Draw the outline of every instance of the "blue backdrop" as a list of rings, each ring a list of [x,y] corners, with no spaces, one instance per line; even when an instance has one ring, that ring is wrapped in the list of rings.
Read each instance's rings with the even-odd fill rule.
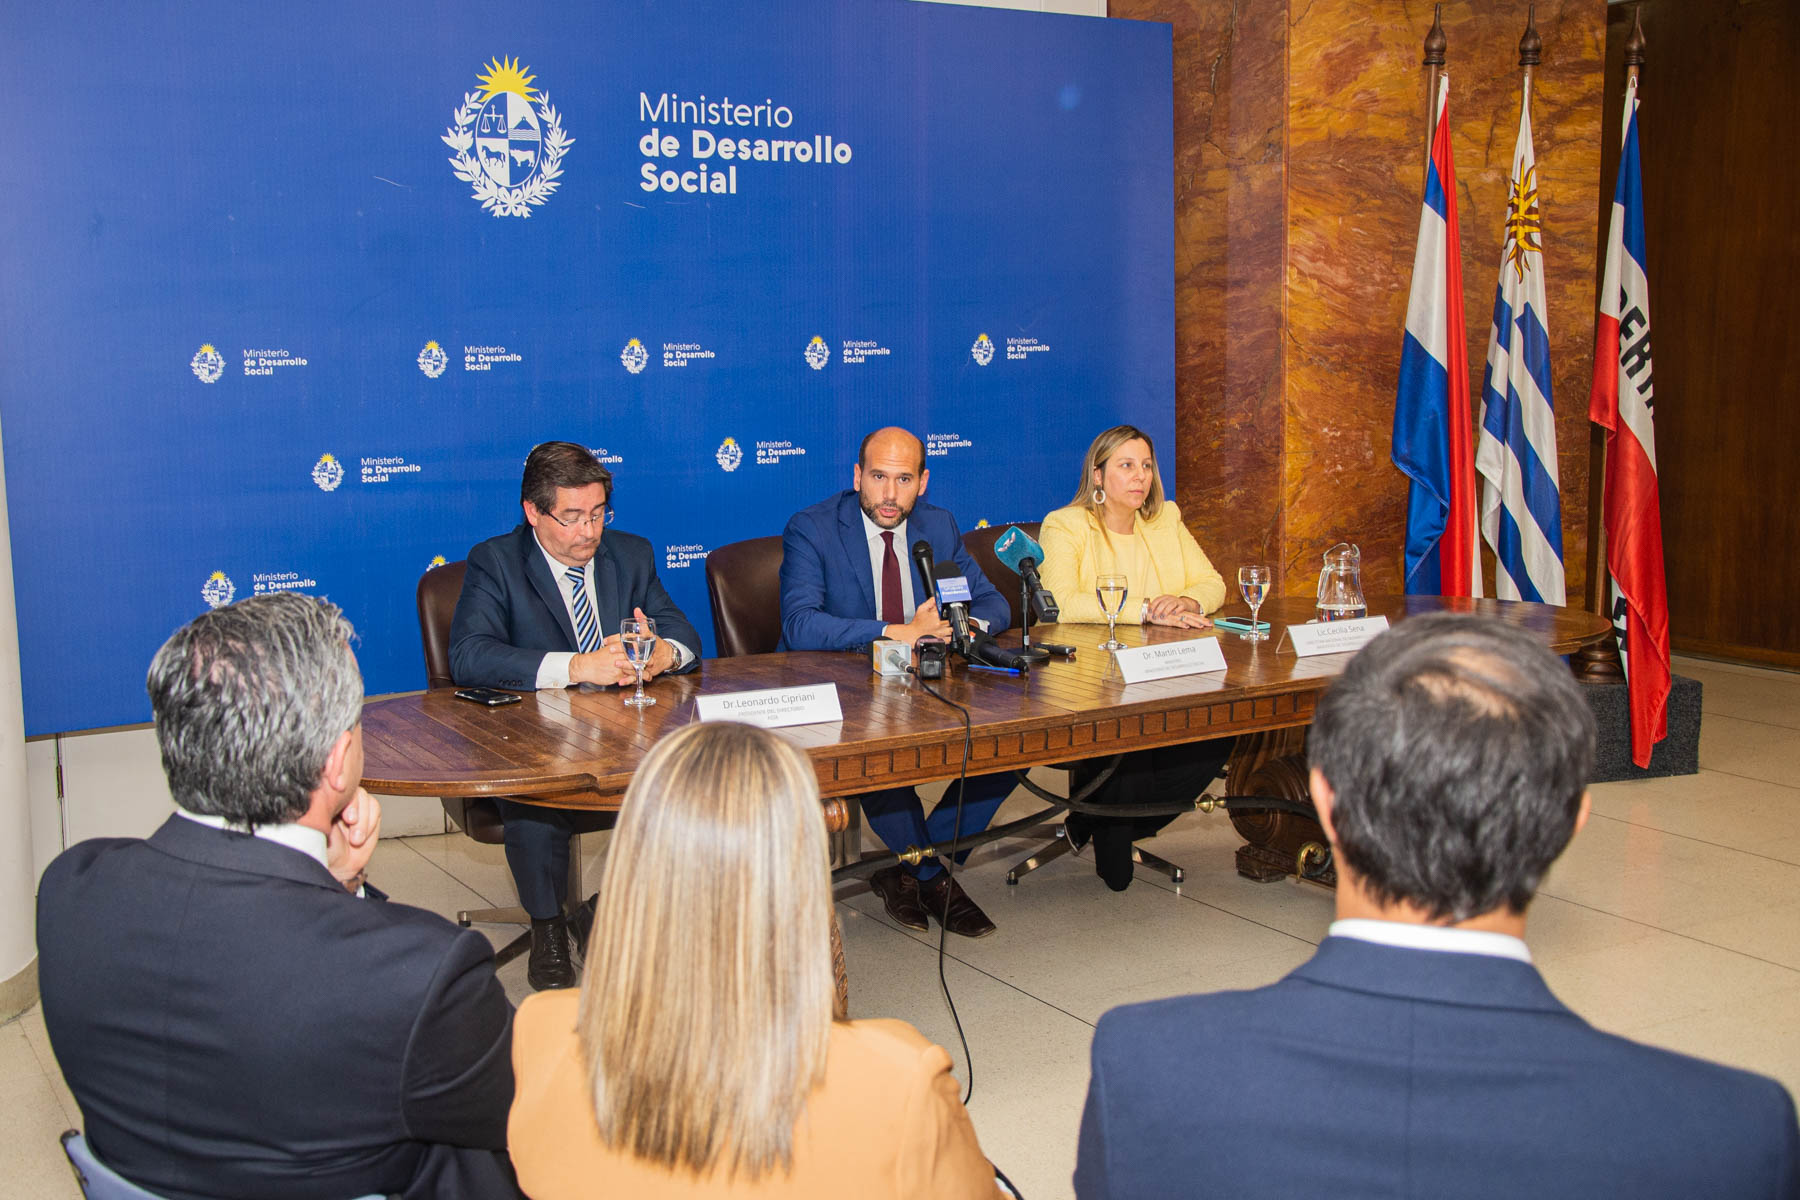
[[[370,694],[424,686],[413,598],[421,571],[518,522],[517,476],[530,446],[557,437],[591,444],[615,469],[618,524],[658,545],[664,582],[711,643],[702,560],[712,546],[779,531],[790,512],[848,484],[857,439],[881,423],[905,423],[930,441],[931,495],[964,523],[1035,519],[1073,494],[1082,451],[1098,429],[1128,419],[1173,443],[1171,32],[1163,25],[900,2],[409,3],[119,5],[7,5],[0,26],[15,84],[8,148],[17,169],[0,197],[4,340],[0,389],[28,734],[146,721],[143,670],[162,639],[207,604],[288,586],[331,595],[357,624]]]

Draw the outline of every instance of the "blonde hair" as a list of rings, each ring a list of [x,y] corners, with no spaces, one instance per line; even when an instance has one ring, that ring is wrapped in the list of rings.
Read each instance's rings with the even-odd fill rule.
[[[811,1091],[823,1078],[835,1001],[830,945],[833,915],[825,828],[815,774],[806,756],[772,733],[743,724],[695,723],[664,739],[644,759],[626,793],[599,899],[583,982],[577,1026],[602,1141],[650,1163],[753,1180],[791,1162],[793,1132]]]
[[[1130,440],[1141,439],[1149,449],[1152,479],[1145,498],[1138,511],[1146,521],[1155,519],[1166,499],[1153,440],[1139,428],[1126,424],[1109,428],[1098,435],[1088,447],[1081,472],[1081,481],[1071,505],[1084,508],[1097,516],[1101,505],[1093,500],[1095,471],[1101,470],[1120,445]]]

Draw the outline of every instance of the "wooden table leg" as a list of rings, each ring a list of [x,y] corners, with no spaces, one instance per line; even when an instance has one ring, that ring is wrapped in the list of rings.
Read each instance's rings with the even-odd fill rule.
[[[834,981],[834,1018],[841,1020],[848,1020],[848,984],[845,957],[839,926],[834,913],[830,925],[830,935],[831,953]]]
[[[1228,764],[1226,796],[1263,796],[1310,803],[1304,727],[1240,735]],[[1327,841],[1317,820],[1288,812],[1233,810],[1229,813],[1234,827],[1247,843],[1236,851],[1236,864],[1239,874],[1262,883],[1298,874],[1302,853],[1310,846],[1324,847]],[[1335,888],[1335,867],[1329,866],[1309,879]]]

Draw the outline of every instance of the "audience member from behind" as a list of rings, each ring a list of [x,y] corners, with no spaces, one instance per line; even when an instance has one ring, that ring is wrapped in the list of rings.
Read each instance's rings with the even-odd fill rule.
[[[901,1021],[844,1019],[836,1012],[831,953],[832,910],[826,837],[814,772],[804,756],[773,734],[744,724],[693,724],[657,743],[633,777],[613,839],[580,991],[542,991],[521,1006],[513,1049],[518,1088],[510,1121],[510,1147],[521,1185],[535,1199],[733,1195],[992,1198],[996,1174],[981,1152],[946,1053]]]
[[[384,902],[362,880],[379,835],[380,807],[362,788],[361,678],[349,644],[353,630],[334,605],[297,593],[275,593],[207,612],[173,635],[155,657],[147,679],[163,761],[177,810],[150,838],[86,840],[61,854],[42,876],[38,909],[39,981],[48,1035],[96,1156],[127,1179],[169,1200],[227,1197],[517,1197],[503,1149],[512,1085],[509,1059],[511,1016],[486,938],[422,910]]]
[[[1074,1185],[1083,1200],[1172,1195],[1252,1197],[1343,1196],[1790,1198],[1800,1195],[1800,1135],[1791,1098],[1776,1081],[1599,1033],[1558,1001],[1538,974],[1524,940],[1527,908],[1543,875],[1586,819],[1596,729],[1568,668],[1525,633],[1491,620],[1445,614],[1407,620],[1366,647],[1320,702],[1309,738],[1312,795],[1338,867],[1337,918],[1313,958],[1280,982],[1254,991],[1183,997],[1110,1011],[1097,1026]]]

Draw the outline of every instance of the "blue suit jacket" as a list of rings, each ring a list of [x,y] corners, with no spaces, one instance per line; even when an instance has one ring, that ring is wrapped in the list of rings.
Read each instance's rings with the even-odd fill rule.
[[[472,548],[450,632],[451,672],[457,684],[534,691],[538,667],[547,651],[576,651],[576,637],[565,604],[529,525],[521,524],[511,532],[485,541]],[[613,634],[637,606],[655,620],[659,636],[681,642],[698,656],[701,648],[697,632],[666,592],[656,573],[653,548],[646,538],[608,529],[595,556],[594,610],[602,636]]]
[[[856,491],[847,490],[796,513],[784,529],[781,580],[782,637],[778,650],[856,650],[881,637],[885,624],[880,620],[862,511]],[[914,599],[922,600],[932,594],[911,559],[910,544],[920,539],[929,541],[936,563],[954,562],[968,580],[973,598],[971,613],[987,622],[990,633],[1002,632],[1010,621],[1010,608],[965,549],[959,529],[950,512],[920,500],[907,520],[907,545],[895,547],[904,568],[912,574]]]
[[[1309,962],[1274,985],[1251,991],[1185,997],[1113,1010],[1099,1021],[1092,1049],[1092,1079],[1081,1129],[1075,1187],[1082,1200],[1146,1197],[1477,1197],[1790,1198],[1800,1195],[1800,1138],[1792,1100],[1774,1080],[1645,1046],[1595,1030],[1555,999],[1533,967],[1509,959],[1394,948],[1329,936]]]

